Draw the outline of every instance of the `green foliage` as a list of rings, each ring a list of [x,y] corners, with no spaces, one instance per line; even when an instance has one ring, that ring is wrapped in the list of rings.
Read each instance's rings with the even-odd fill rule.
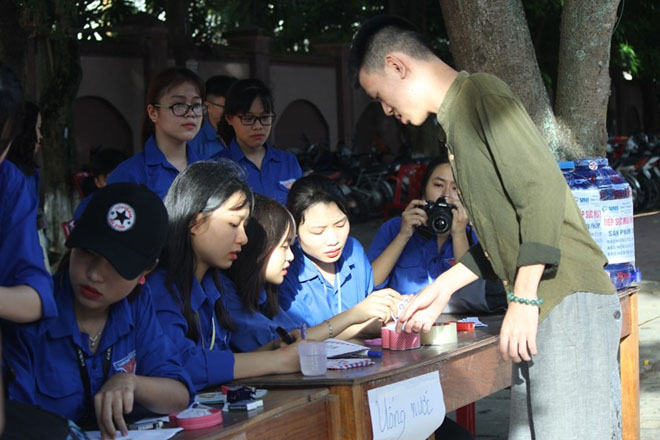
[[[628,71],[630,74],[635,75],[640,72],[640,60],[636,53],[634,48],[630,45],[626,43],[619,43],[618,48],[618,52],[620,65],[619,67],[623,70]]]
[[[660,34],[657,29],[660,22],[660,4],[655,0],[622,0],[619,8],[620,20],[615,30],[613,38],[612,65],[630,73],[636,78],[656,80],[660,78]]]
[[[190,42],[196,45],[224,44],[221,33],[238,28],[260,28],[273,38],[273,52],[308,52],[314,50],[314,43],[326,41],[349,41],[361,22],[371,16],[389,12],[392,7],[402,10],[417,8],[423,3],[425,10],[425,23],[419,23],[442,58],[450,60],[449,45],[440,9],[440,0],[415,0],[415,4],[400,0],[354,0],[337,2],[333,0],[147,0],[143,3],[148,14],[159,19],[166,19],[167,6],[179,1],[187,2],[187,31]],[[660,4],[655,0],[622,0],[619,9],[620,19],[613,35],[612,65],[629,72],[639,78],[658,78],[660,74],[660,35],[655,24],[660,22]],[[114,38],[113,26],[121,23],[128,17],[139,12],[134,0],[13,0],[23,11],[24,27],[38,34],[47,35],[58,31],[58,24],[52,21],[53,4],[60,8],[77,8],[79,39],[97,39]],[[549,87],[556,83],[556,68],[558,61],[559,32],[563,0],[522,0],[540,68]]]
[[[120,23],[129,16],[136,13],[137,9],[134,4],[133,0],[113,0],[109,2],[105,2],[98,0],[79,0],[76,4],[81,27],[80,38],[88,40],[99,40],[116,36],[112,29],[113,25]]]

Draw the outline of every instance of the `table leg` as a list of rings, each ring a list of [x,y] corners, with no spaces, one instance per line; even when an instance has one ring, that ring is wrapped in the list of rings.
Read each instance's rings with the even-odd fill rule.
[[[476,435],[475,403],[474,402],[461,407],[456,410],[456,419],[457,423],[470,432],[471,435]]]

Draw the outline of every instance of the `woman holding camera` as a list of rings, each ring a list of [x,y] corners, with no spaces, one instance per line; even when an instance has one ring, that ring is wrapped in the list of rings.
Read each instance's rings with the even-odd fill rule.
[[[416,199],[411,201],[400,217],[390,219],[379,228],[372,242],[367,255],[372,265],[376,288],[389,287],[403,294],[416,294],[459,260],[477,239],[468,222],[467,214],[460,200],[449,161],[446,153],[430,161],[422,180],[422,199]],[[480,280],[467,286],[453,296],[445,312],[489,311],[490,308],[486,302],[486,281]],[[451,224],[445,232],[437,233],[432,231],[433,227],[428,223],[429,213],[433,216],[443,210],[445,214],[451,208]],[[444,208],[435,203],[440,197],[444,197],[446,203],[454,206]]]

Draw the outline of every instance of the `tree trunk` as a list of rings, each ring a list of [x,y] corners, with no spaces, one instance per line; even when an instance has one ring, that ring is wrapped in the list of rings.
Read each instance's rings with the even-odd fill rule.
[[[584,62],[578,63],[567,55],[560,65],[559,75],[561,84],[562,104],[558,106],[558,115],[562,117],[556,119],[541,76],[521,0],[441,0],[441,4],[444,20],[450,39],[450,49],[458,68],[474,72],[481,71],[495,74],[509,84],[518,95],[557,158],[576,157],[588,154],[604,155],[605,143],[600,140],[604,133],[607,98],[609,94],[609,51],[613,21],[618,0],[606,0],[604,6],[600,0],[566,0],[562,17],[562,29],[563,53],[573,51],[573,57],[580,56]],[[581,70],[589,59],[591,69],[587,72]],[[600,136],[597,141],[593,137],[594,133]],[[579,133],[578,141],[573,133]],[[563,33],[571,30],[570,36]],[[563,77],[570,74],[570,78]]]
[[[521,1],[522,0],[442,0],[441,5],[444,19],[450,41],[450,49],[458,69],[474,72],[486,72],[494,74],[509,84],[522,101],[534,122],[543,132],[552,150],[556,150],[558,143],[556,131],[547,129],[556,125],[547,92],[543,83]]]
[[[176,66],[185,67],[187,58],[188,44],[188,10],[189,2],[177,0],[166,0],[166,20],[169,36],[168,42],[173,54]]]
[[[82,76],[78,43],[76,38],[77,20],[77,12],[75,8],[64,6],[62,2],[53,2],[50,6],[49,14],[53,24],[53,31],[37,40],[37,63],[41,83],[40,103],[42,118],[44,170],[42,170],[45,187],[45,202],[44,209],[48,225],[48,235],[51,251],[61,254],[64,249],[64,238],[61,223],[72,219],[71,186],[73,163],[73,137],[71,132],[72,108]]]
[[[605,151],[607,139],[606,122],[606,115],[611,83],[609,72],[611,37],[616,17],[619,0],[565,0],[562,12],[558,72],[557,96],[555,110],[556,116],[572,128],[577,142],[583,149],[582,153],[589,156],[602,155]]]
[[[14,1],[4,0],[0,0],[0,60],[11,68],[24,85],[25,81],[25,55],[27,47],[27,34],[23,27],[21,27],[19,17],[19,12]]]

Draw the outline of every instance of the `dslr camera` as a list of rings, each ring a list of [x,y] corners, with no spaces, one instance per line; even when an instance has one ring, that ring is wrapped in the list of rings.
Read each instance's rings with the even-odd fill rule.
[[[417,230],[421,235],[427,239],[431,238],[434,235],[440,235],[450,230],[453,218],[452,209],[456,208],[455,205],[447,203],[445,197],[440,197],[434,202],[427,201],[425,205],[420,207],[427,213],[427,226],[418,226]]]

